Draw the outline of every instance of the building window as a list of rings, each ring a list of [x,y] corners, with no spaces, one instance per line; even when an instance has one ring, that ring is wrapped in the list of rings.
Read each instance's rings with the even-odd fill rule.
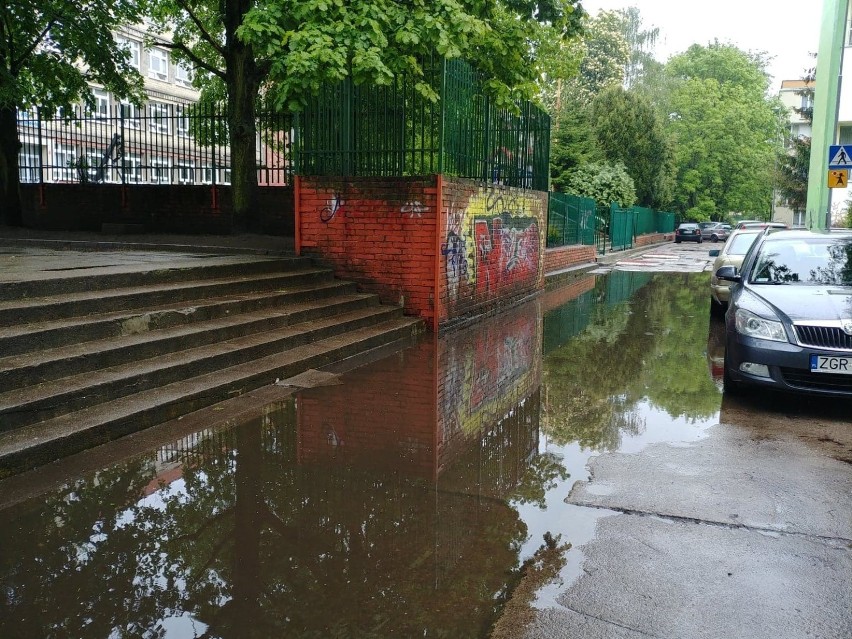
[[[75,165],[76,155],[74,147],[70,145],[60,143],[55,146],[53,150],[53,181],[73,181],[75,178]]]
[[[201,184],[213,184],[213,168],[209,165],[204,165],[201,170]]]
[[[227,185],[231,185],[231,169],[227,168],[221,170],[221,177],[220,184]]]
[[[177,135],[181,137],[190,137],[190,123],[188,114],[186,112],[186,107],[178,105],[176,108],[176,123]]]
[[[168,80],[168,53],[161,49],[153,48],[148,51],[148,61],[149,63],[148,76],[155,79],[164,80]]]
[[[792,227],[805,227],[805,219],[806,211],[794,211],[792,219]]]
[[[142,182],[142,164],[140,155],[132,154],[126,154],[122,160],[125,182],[130,183],[138,183]]]
[[[167,104],[156,102],[150,102],[148,106],[149,124],[149,130],[159,133],[166,134],[170,133],[169,116],[169,110]]]
[[[39,175],[41,163],[41,146],[30,144],[24,144],[19,154],[19,174],[21,183],[35,183],[39,182]]]
[[[852,145],[852,126],[847,125],[845,126],[839,126],[839,138],[838,143],[842,145]]]
[[[85,170],[86,176],[89,181],[93,182],[97,180],[98,169],[103,159],[103,153],[92,149],[87,149],[83,157],[86,166],[80,168]]]
[[[109,95],[105,90],[95,89],[92,92],[94,102],[94,106],[91,112],[91,116],[97,118],[107,118],[109,114]]]
[[[156,184],[171,184],[171,179],[170,162],[168,158],[156,157],[152,159],[150,174],[150,182]]]
[[[116,40],[120,47],[128,51],[129,53],[129,61],[131,65],[138,70],[140,69],[140,65],[141,55],[140,57],[141,47],[138,41],[131,40],[121,36],[117,36]]]
[[[121,101],[121,114],[124,125],[133,128],[140,128],[140,121],[141,115],[139,107],[127,101]]]
[[[195,180],[195,166],[194,162],[190,161],[179,160],[177,162],[178,184],[194,184]]]
[[[192,82],[192,71],[189,67],[182,63],[177,63],[175,69],[175,81],[180,84],[190,86]]]

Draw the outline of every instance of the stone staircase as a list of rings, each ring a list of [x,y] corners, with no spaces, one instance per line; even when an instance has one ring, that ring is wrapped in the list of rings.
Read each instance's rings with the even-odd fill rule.
[[[357,292],[354,284],[335,280],[330,271],[301,258],[242,256],[213,264],[89,274],[0,282],[0,478],[177,417],[312,368],[318,368],[412,336],[424,329],[420,320],[403,316],[400,308],[380,305],[376,296]]]

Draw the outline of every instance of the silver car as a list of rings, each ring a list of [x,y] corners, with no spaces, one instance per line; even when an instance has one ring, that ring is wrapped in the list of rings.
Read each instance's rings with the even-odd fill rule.
[[[712,222],[710,223],[700,223],[699,225],[701,229],[702,239],[711,241],[715,243],[721,240],[726,240],[732,227],[720,222]]]

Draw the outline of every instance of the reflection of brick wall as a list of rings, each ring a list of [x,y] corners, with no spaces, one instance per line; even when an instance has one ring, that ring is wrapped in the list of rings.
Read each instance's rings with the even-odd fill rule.
[[[545,294],[542,299],[542,306],[544,312],[557,308],[587,292],[595,287],[596,279],[595,275],[586,275],[575,280],[568,284],[563,285]]]
[[[297,398],[298,445],[300,462],[342,461],[363,467],[404,471],[408,475],[432,478],[435,468],[436,409],[435,392],[435,344],[427,340],[398,354],[366,366],[344,377],[343,384],[302,391]]]
[[[596,261],[597,254],[596,247],[592,246],[577,245],[554,248],[550,248],[545,251],[544,266],[545,274],[581,264],[592,263]]]
[[[303,254],[316,256],[332,267],[338,277],[358,282],[362,289],[378,294],[384,303],[403,304],[406,313],[420,316],[430,321],[434,318],[433,297],[435,279],[436,229],[436,177],[426,178],[352,178],[346,181],[331,178],[301,177],[298,197],[301,250]],[[321,214],[329,218],[333,214],[328,222],[322,221]]]

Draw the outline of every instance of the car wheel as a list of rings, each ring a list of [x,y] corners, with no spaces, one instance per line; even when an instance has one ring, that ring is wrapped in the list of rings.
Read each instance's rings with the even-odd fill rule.
[[[711,236],[711,241],[715,243],[718,242],[718,236],[714,234],[714,235]]]
[[[682,243],[681,242],[681,240],[679,239],[675,239],[675,243],[678,244]]]
[[[698,242],[700,245],[703,241],[703,238],[699,237]]]

